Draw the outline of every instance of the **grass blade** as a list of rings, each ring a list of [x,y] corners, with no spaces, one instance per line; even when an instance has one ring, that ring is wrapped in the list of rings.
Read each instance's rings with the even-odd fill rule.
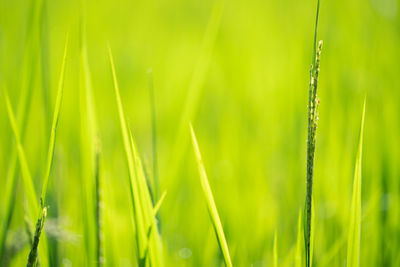
[[[158,170],[157,141],[156,115],[155,102],[154,84],[152,75],[152,71],[151,68],[148,72],[149,76],[149,85],[150,103],[151,111],[152,133],[152,140],[153,172],[153,183],[154,187],[153,190],[154,191],[153,198],[155,200],[159,198],[159,191],[160,191]]]
[[[276,230],[274,236],[273,253],[273,265],[274,267],[278,267],[278,260],[277,243],[277,233]]]
[[[45,221],[47,214],[47,209],[45,206],[42,210],[41,216],[39,218],[36,225],[34,237],[33,238],[32,245],[28,258],[27,267],[30,267],[37,266],[38,250],[41,233],[43,229]]]
[[[167,191],[164,191],[164,192],[161,196],[157,203],[156,204],[153,209],[153,215],[156,216],[167,194]]]
[[[232,265],[228,247],[223,229],[216,206],[210,186],[208,180],[204,165],[202,159],[196,137],[192,126],[190,123],[190,128],[192,139],[193,146],[196,158],[199,171],[201,184],[205,198],[208,208],[209,213],[217,238],[221,251],[223,255],[226,266],[231,267]]]
[[[41,200],[44,206],[46,194],[48,181],[50,174],[53,162],[54,151],[55,145],[56,136],[56,132],[62,100],[65,70],[66,61],[68,46],[68,35],[65,44],[64,53],[62,63],[60,76],[58,86],[56,101],[55,107],[53,115],[52,125],[49,144],[47,159],[46,169],[42,187]]]
[[[121,130],[126,157],[128,165],[130,190],[131,202],[133,210],[133,214],[136,230],[136,242],[138,253],[138,260],[139,266],[145,266],[147,257],[149,255],[150,266],[162,266],[162,264],[159,246],[160,243],[158,234],[156,230],[152,231],[150,239],[151,245],[147,245],[148,241],[147,235],[146,234],[154,223],[153,209],[150,194],[146,182],[142,165],[136,149],[132,135],[127,125],[121,99],[116,74],[111,48],[108,47],[109,53],[109,57],[113,80],[117,106],[119,115]],[[149,251],[147,255],[146,248],[147,246],[149,247]]]
[[[81,173],[82,180],[81,187],[82,209],[82,215],[85,235],[84,239],[86,250],[86,258],[87,264],[96,262],[99,267],[104,264],[102,237],[102,218],[101,179],[99,170],[100,158],[100,147],[95,104],[94,100],[91,76],[89,65],[86,38],[86,29],[84,11],[82,11],[80,32],[81,36],[80,41],[80,68],[79,72],[80,80],[80,133]],[[84,2],[81,0],[82,9],[84,9]]]
[[[296,248],[295,261],[295,267],[301,267],[302,265],[302,245],[301,247],[302,241],[302,214],[303,213],[299,212],[298,222],[298,226],[297,231],[298,231],[297,236]]]
[[[171,162],[167,177],[175,177],[179,169],[179,165],[180,165],[185,152],[190,142],[186,133],[187,129],[187,123],[193,119],[197,112],[199,104],[199,99],[206,76],[210,58],[217,38],[224,9],[224,0],[219,0],[214,2],[213,9],[203,38],[201,50],[199,52],[199,56],[194,69],[184,104],[177,134],[174,142],[173,151],[173,157],[171,157]]]
[[[145,234],[143,224],[143,218],[140,205],[139,204],[139,200],[138,185],[135,176],[133,153],[130,146],[130,140],[121,99],[116,74],[112,53],[110,47],[108,47],[109,53],[109,57],[112,74],[113,81],[120,122],[122,137],[128,165],[130,190],[132,206],[133,210],[133,215],[135,223],[136,230],[136,241],[138,252],[139,258],[143,257],[144,253],[142,245],[145,243]]]
[[[362,179],[361,175],[362,165],[362,155],[363,137],[365,114],[365,109],[366,103],[364,99],[363,111],[362,116],[361,126],[358,149],[356,160],[354,178],[353,182],[352,203],[351,202],[350,220],[348,237],[347,252],[347,267],[356,267],[360,266],[360,249],[361,227],[361,189]]]
[[[29,217],[32,218],[34,217],[34,214],[37,214],[39,210],[38,204],[38,200],[35,190],[31,174],[29,169],[24,150],[21,143],[19,131],[13,111],[11,105],[7,90],[5,88],[3,91],[7,109],[8,115],[13,133],[16,141],[18,156],[20,164],[22,175],[25,192],[27,200],[29,207]]]

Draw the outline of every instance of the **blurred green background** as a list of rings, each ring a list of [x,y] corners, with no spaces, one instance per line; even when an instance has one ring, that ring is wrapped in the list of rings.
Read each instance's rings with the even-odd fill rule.
[[[46,228],[55,227],[59,237],[50,239],[52,266],[93,266],[85,250],[84,214],[82,210],[82,186],[79,95],[80,25],[85,20],[88,54],[101,143],[101,169],[103,209],[104,256],[106,266],[132,266],[136,264],[134,238],[130,218],[128,175],[107,53],[107,43],[113,51],[123,104],[142,158],[150,174],[152,161],[151,114],[147,70],[153,70],[157,122],[158,162],[161,191],[168,191],[160,213],[163,249],[166,266],[222,266],[223,262],[207,211],[190,142],[188,121],[193,123],[220,216],[223,224],[234,266],[272,266],[273,239],[276,231],[279,266],[294,266],[298,215],[304,208],[305,194],[307,115],[308,88],[316,7],[316,1],[272,1],[116,0],[112,1],[0,0],[0,84],[7,87],[16,114],[24,80],[33,88],[23,143],[36,187],[39,192],[45,165],[51,116],[54,106],[64,44],[68,32],[70,43],[68,54],[64,96],[58,129],[54,164],[48,192],[49,217]],[[362,207],[361,266],[400,266],[400,143],[400,102],[400,29],[399,0],[321,1],[318,35],[324,42],[319,85],[320,111],[317,139],[314,187],[315,221],[314,266],[345,266],[353,176],[364,96],[367,102],[362,175]],[[0,184],[5,184],[12,150],[15,145],[2,94],[0,104]],[[24,192],[19,181],[7,245],[14,246],[24,231]],[[9,263],[13,266],[25,265],[30,246],[21,244]],[[4,187],[0,186],[0,200],[4,194]],[[2,200],[0,216],[5,216]]]

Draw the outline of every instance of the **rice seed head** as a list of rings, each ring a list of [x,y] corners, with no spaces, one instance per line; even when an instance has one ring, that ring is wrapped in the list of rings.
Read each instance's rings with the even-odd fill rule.
[[[33,241],[30,253],[29,254],[27,263],[27,267],[32,267],[37,265],[38,251],[39,244],[40,238],[44,225],[47,214],[47,207],[43,207],[42,210],[41,215],[38,220],[36,224],[34,238],[33,236]]]

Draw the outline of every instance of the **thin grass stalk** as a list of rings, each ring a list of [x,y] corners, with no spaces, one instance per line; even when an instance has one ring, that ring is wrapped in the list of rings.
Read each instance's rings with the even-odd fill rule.
[[[162,261],[161,247],[161,242],[157,227],[152,232],[151,230],[156,223],[156,219],[154,213],[155,207],[153,207],[150,193],[148,185],[146,180],[143,166],[136,146],[133,137],[132,132],[128,128],[129,132],[130,139],[135,165],[135,171],[136,177],[139,187],[139,191],[140,203],[142,207],[143,215],[143,220],[145,228],[145,232],[147,233],[146,238],[145,249],[147,246],[149,250],[147,254],[146,249],[142,261],[145,265],[148,264],[151,266],[162,266],[163,262]]]
[[[133,153],[132,146],[132,141],[124,112],[120,95],[119,87],[116,75],[115,67],[111,49],[108,45],[109,58],[114,87],[115,97],[118,109],[122,137],[128,166],[131,204],[133,211],[133,217],[136,233],[136,243],[138,258],[138,266],[145,266],[145,245],[147,241],[146,234],[146,228],[143,203],[141,203],[141,196],[140,187],[135,167],[136,160]]]
[[[37,264],[38,248],[41,235],[44,225],[47,214],[47,208],[43,205],[45,205],[45,201],[48,181],[50,174],[51,168],[53,163],[55,142],[56,136],[56,131],[62,102],[65,67],[68,45],[68,36],[67,36],[64,50],[64,54],[61,68],[61,72],[59,82],[54,112],[50,137],[48,153],[45,176],[44,176],[41,196],[40,200],[41,204],[41,210],[36,225],[36,229],[31,250],[28,257],[27,266],[36,266]],[[46,240],[43,247],[47,249],[47,242]]]
[[[200,94],[205,80],[210,59],[218,34],[224,9],[225,0],[218,0],[214,2],[213,9],[205,31],[199,56],[194,69],[182,111],[178,131],[174,143],[171,160],[170,167],[168,170],[167,177],[175,177],[176,175],[187,147],[190,143],[187,134],[187,123],[192,120],[197,112]]]
[[[277,233],[276,230],[274,235],[273,252],[273,265],[274,267],[278,267],[278,260],[277,243]]]
[[[365,110],[366,102],[364,99],[363,111],[362,115],[361,126],[358,149],[356,160],[354,175],[353,185],[352,200],[350,214],[349,230],[348,234],[347,253],[347,267],[360,267],[360,258],[361,236],[361,192],[362,178],[361,174],[362,168],[362,156],[363,138],[365,115]]]
[[[308,102],[308,128],[307,151],[307,170],[306,189],[305,230],[305,237],[306,267],[311,267],[311,250],[312,204],[312,196],[313,184],[314,168],[315,152],[316,134],[318,118],[318,112],[319,100],[317,96],[318,80],[320,65],[320,58],[322,46],[322,41],[320,41],[317,49],[316,43],[320,1],[318,0],[317,3],[317,10],[315,26],[313,49],[313,57],[310,69],[309,101]]]
[[[150,68],[148,72],[149,78],[149,84],[150,106],[151,111],[152,133],[152,142],[153,172],[153,186],[154,184],[153,193],[154,191],[153,198],[155,202],[160,196],[160,187],[159,183],[158,166],[157,144],[157,136],[156,115],[154,85],[152,74],[152,70]]]
[[[35,68],[31,67],[36,65],[38,58],[35,54],[33,30],[35,26],[34,5],[38,3],[30,2],[27,24],[27,30],[25,34],[26,41],[25,39],[22,65],[21,78],[21,92],[18,104],[17,117],[18,115],[17,124],[21,134],[21,139],[23,139],[25,133],[27,113],[29,109],[31,102],[32,88]],[[3,257],[7,233],[12,216],[12,212],[15,201],[17,180],[18,168],[18,155],[17,148],[13,147],[11,154],[7,175],[5,196],[4,201],[5,211],[0,221],[0,265],[3,261]]]
[[[227,267],[231,267],[232,263],[227,242],[225,236],[220,218],[217,209],[212,192],[211,188],[209,184],[207,176],[203,162],[198,144],[192,125],[190,123],[190,129],[192,138],[192,142],[197,162],[197,164],[200,176],[200,180],[203,192],[207,205],[210,218],[215,231],[220,249],[223,255],[224,260]]]
[[[100,165],[100,144],[97,123],[96,110],[93,92],[90,69],[89,65],[86,39],[85,6],[84,1],[81,1],[81,6],[82,12],[80,20],[80,69],[79,73],[80,79],[80,134],[81,172],[82,180],[81,187],[82,209],[82,215],[85,235],[84,236],[85,247],[87,256],[86,259],[87,264],[96,262],[97,266],[101,266],[104,262],[102,238],[102,209],[101,188]]]
[[[63,58],[61,68],[60,76],[58,86],[56,101],[53,117],[50,135],[49,147],[48,149],[46,169],[43,182],[41,196],[41,200],[45,206],[45,201],[47,189],[48,182],[53,162],[56,137],[56,133],[59,117],[62,102],[63,94],[64,79],[65,71],[66,60],[68,47],[68,36],[67,34],[64,50]]]
[[[96,252],[97,266],[103,266],[104,262],[104,258],[103,254],[102,243],[103,238],[102,237],[102,204],[101,191],[100,170],[100,152],[98,147],[96,151],[95,164],[95,173],[96,195],[96,248]]]

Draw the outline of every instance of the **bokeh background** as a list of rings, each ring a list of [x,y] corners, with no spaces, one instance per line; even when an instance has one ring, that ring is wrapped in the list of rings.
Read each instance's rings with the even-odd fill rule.
[[[106,266],[136,266],[134,238],[130,216],[128,175],[119,124],[107,51],[108,43],[113,51],[123,104],[141,155],[150,176],[152,163],[152,132],[148,70],[152,69],[154,82],[160,187],[168,193],[159,213],[166,266],[222,266],[223,262],[207,211],[190,140],[188,122],[193,123],[220,216],[223,224],[234,266],[272,266],[274,233],[277,234],[278,266],[294,266],[298,216],[303,210],[305,198],[307,112],[309,74],[312,52],[316,2],[287,0],[274,1],[116,0],[112,1],[0,0],[0,84],[7,87],[16,113],[23,85],[33,87],[23,144],[38,192],[41,186],[46,157],[51,115],[54,105],[65,40],[68,32],[70,43],[68,52],[64,97],[58,129],[54,164],[49,186],[49,218],[46,228],[58,232],[57,238],[50,239],[52,266],[90,266],[94,264],[85,249],[85,215],[81,207],[83,197],[79,97],[79,84],[81,25],[85,23],[88,56],[100,135],[103,209],[104,254]],[[318,38],[324,41],[319,85],[320,111],[317,139],[314,188],[315,220],[314,266],[345,266],[352,185],[364,97],[366,102],[362,180],[361,266],[400,266],[400,180],[400,142],[400,31],[399,0],[327,1],[321,0]],[[7,245],[17,247],[8,263],[15,267],[25,264],[30,245],[23,243],[24,223],[24,190],[19,181]],[[15,146],[4,102],[0,100],[0,184],[5,184],[12,150]],[[4,196],[4,187],[0,186],[0,199]],[[5,212],[1,202],[0,217]]]

